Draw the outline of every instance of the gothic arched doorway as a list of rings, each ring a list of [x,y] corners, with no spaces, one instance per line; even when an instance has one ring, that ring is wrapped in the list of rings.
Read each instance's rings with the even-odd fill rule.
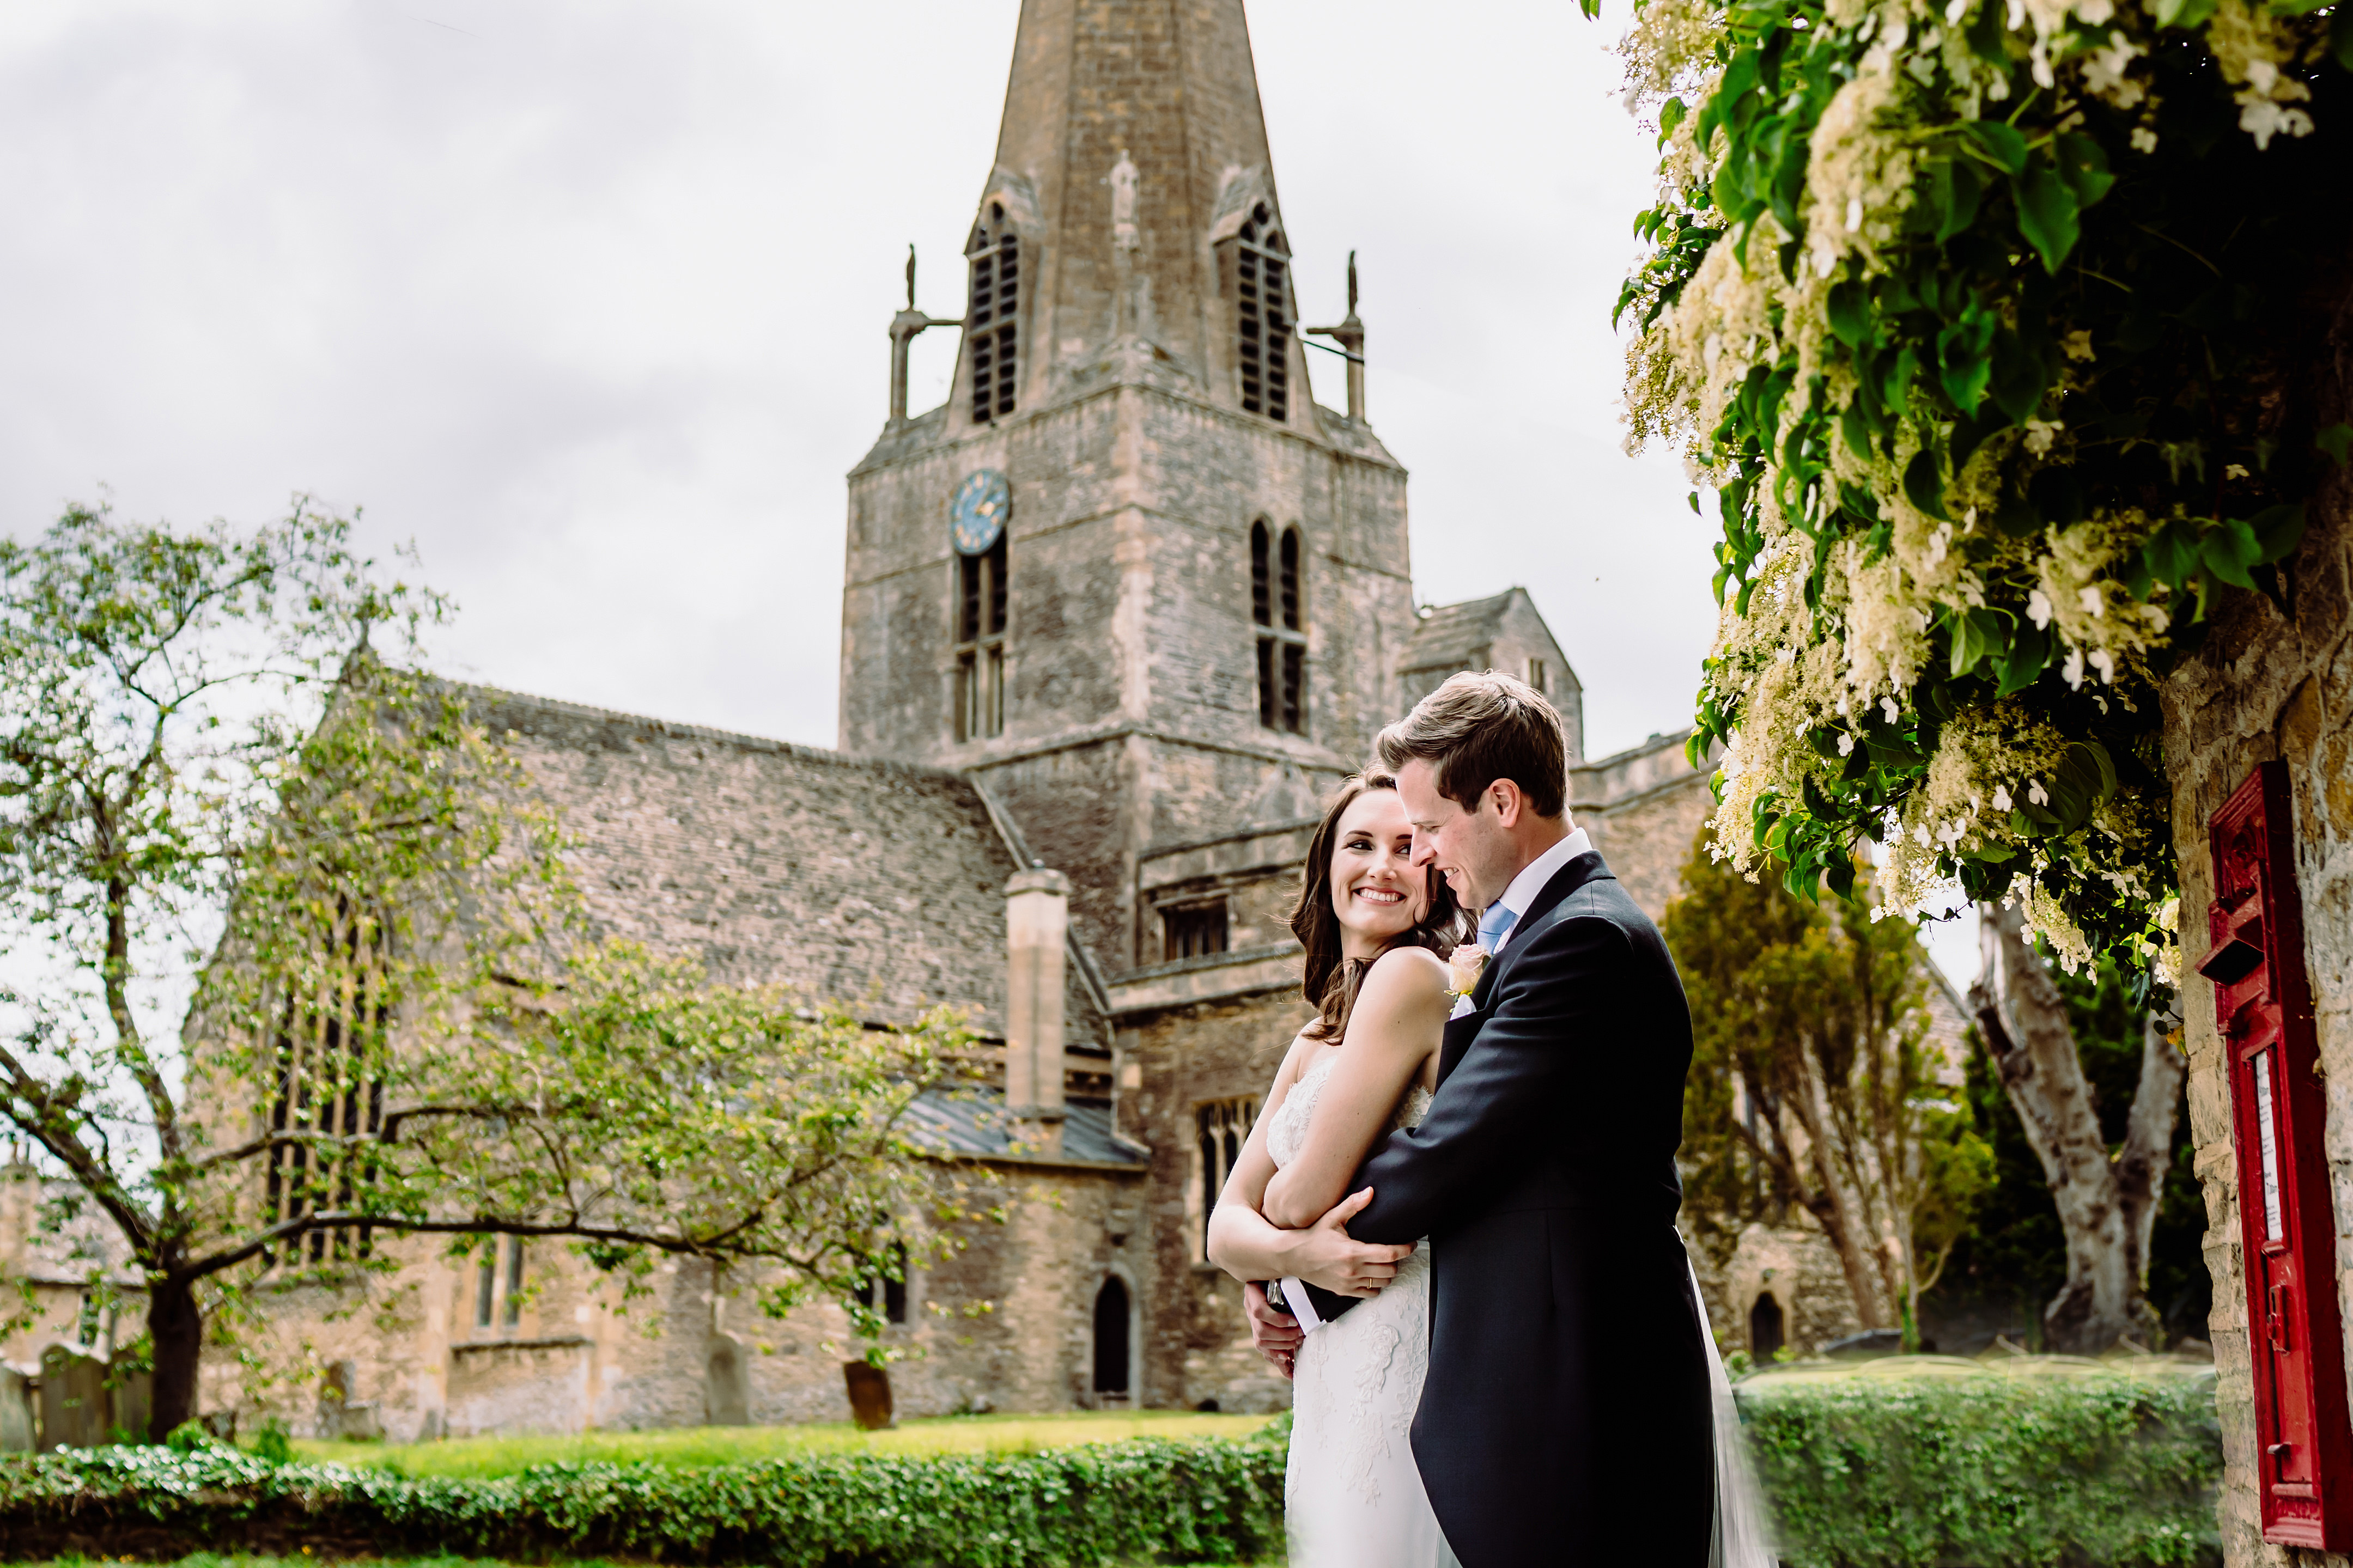
[[[1126,1396],[1131,1389],[1130,1352],[1130,1298],[1124,1282],[1115,1275],[1105,1279],[1096,1298],[1093,1317],[1093,1391],[1099,1395]]]
[[[1749,1313],[1749,1347],[1752,1359],[1758,1363],[1769,1362],[1785,1342],[1785,1322],[1783,1310],[1769,1290],[1759,1294]]]

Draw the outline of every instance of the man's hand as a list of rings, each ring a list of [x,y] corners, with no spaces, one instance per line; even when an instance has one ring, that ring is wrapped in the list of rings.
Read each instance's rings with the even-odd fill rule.
[[[1253,1344],[1286,1380],[1293,1376],[1296,1354],[1304,1334],[1292,1316],[1275,1310],[1268,1300],[1261,1283],[1244,1282],[1244,1300]]]
[[[1294,1276],[1336,1294],[1360,1298],[1373,1298],[1393,1279],[1401,1262],[1414,1251],[1411,1244],[1389,1245],[1354,1242],[1346,1234],[1345,1223],[1373,1200],[1373,1189],[1367,1188],[1345,1197],[1307,1230],[1294,1233],[1298,1239],[1293,1256]]]

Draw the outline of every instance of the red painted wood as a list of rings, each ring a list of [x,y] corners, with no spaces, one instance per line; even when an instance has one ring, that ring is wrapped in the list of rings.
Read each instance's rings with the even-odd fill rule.
[[[2268,1542],[2338,1551],[2353,1546],[2353,1423],[2348,1417],[2339,1301],[2334,1268],[2335,1231],[2323,1142],[2325,1108],[2293,850],[2290,787],[2284,763],[2263,763],[2210,821],[2216,894],[2209,911],[2211,947],[2196,968],[2211,982],[2229,1067],[2253,1382],[2262,1523]]]

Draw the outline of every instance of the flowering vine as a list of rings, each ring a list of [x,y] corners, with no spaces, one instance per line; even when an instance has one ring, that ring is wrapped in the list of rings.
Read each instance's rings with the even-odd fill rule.
[[[2292,0],[1643,0],[1624,47],[1635,104],[1660,132],[1660,198],[1636,225],[1651,249],[1618,307],[1639,328],[1628,361],[1631,441],[1672,440],[1720,500],[1719,637],[1706,666],[1693,755],[1723,745],[1714,845],[1744,870],[1777,859],[1794,890],[1852,893],[1859,842],[1883,846],[1883,906],[1911,913],[1955,881],[1974,900],[2011,900],[2069,963],[2108,948],[2170,980],[2179,973],[2175,880],[2156,687],[2225,588],[2293,595],[2283,569],[2326,464],[2346,462],[2353,427],[2317,426],[2300,378],[2319,281],[2345,253],[2353,160],[2353,3],[2330,11]]]

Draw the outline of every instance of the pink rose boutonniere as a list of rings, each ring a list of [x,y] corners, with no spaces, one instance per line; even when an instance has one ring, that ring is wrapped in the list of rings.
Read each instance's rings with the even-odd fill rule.
[[[1455,947],[1448,960],[1451,979],[1450,994],[1467,998],[1475,988],[1491,954],[1475,942],[1467,942]]]

